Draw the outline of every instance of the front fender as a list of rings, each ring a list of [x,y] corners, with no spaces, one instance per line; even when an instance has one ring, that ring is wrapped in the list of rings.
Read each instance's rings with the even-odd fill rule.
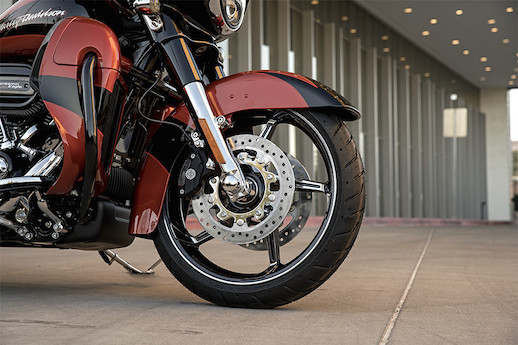
[[[360,118],[360,112],[347,100],[331,88],[316,81],[294,73],[275,71],[250,71],[229,76],[216,81],[206,86],[207,96],[216,115],[222,115],[226,116],[243,111],[267,109],[313,109],[325,112],[332,111],[338,115],[345,121],[353,121]],[[189,118],[189,114],[186,105],[182,104],[170,115],[179,119]]]

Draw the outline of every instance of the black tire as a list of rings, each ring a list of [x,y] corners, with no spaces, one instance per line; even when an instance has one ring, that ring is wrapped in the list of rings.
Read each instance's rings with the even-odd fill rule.
[[[161,257],[168,268],[183,285],[200,297],[219,305],[233,307],[272,308],[292,302],[310,293],[331,276],[347,256],[358,234],[363,216],[365,196],[363,165],[356,145],[348,129],[338,116],[308,111],[291,111],[277,113],[279,123],[289,123],[304,132],[313,142],[322,156],[328,175],[329,196],[326,195],[328,209],[319,228],[307,246],[288,263],[283,263],[274,269],[263,271],[257,274],[239,273],[220,267],[209,260],[189,239],[193,237],[188,234],[183,220],[172,217],[186,209],[185,205],[177,197],[176,182],[173,174],[159,222],[155,244]],[[262,118],[254,114],[244,121],[234,120],[239,132],[239,124],[243,125],[243,130],[252,123],[263,123],[272,117],[264,114]],[[238,247],[231,244],[224,245]]]

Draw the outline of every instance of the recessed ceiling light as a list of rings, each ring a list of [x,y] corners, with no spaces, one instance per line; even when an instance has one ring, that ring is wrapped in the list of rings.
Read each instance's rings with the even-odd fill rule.
[[[341,20],[344,21],[348,21],[349,19],[349,17],[347,16],[342,16]]]
[[[357,29],[353,28],[351,30],[350,28],[350,33],[354,34],[357,33]]]
[[[406,62],[406,57],[402,56],[404,57],[400,57],[400,61],[404,62],[405,60]]]
[[[389,39],[389,36],[388,35],[385,35],[381,36],[381,38],[384,42],[385,41]]]
[[[486,77],[481,77],[480,79],[481,81],[485,81],[486,79]]]
[[[506,38],[502,40],[503,45],[504,44],[506,44],[510,43],[510,39]]]
[[[437,24],[438,20],[434,18],[433,17],[430,21],[431,24]]]
[[[487,62],[488,58],[486,57],[481,57],[480,60],[482,62]]]
[[[514,85],[514,81],[509,81],[509,85]]]
[[[407,70],[409,70],[410,69],[410,65],[406,65],[403,67]]]
[[[516,67],[512,70],[514,70],[514,72],[518,72],[518,67]]]
[[[515,10],[511,7],[507,7],[506,10],[507,13],[511,13]]]
[[[390,52],[390,48],[386,47],[384,49],[383,47],[383,52],[387,53]]]
[[[413,12],[413,9],[411,8],[405,8],[404,11],[404,13],[409,14]]]
[[[455,13],[457,14],[455,15],[462,15],[463,14],[463,10],[459,9],[458,10],[457,9]]]
[[[466,50],[463,51],[464,56],[465,55],[469,55],[470,53],[470,51],[466,49]]]
[[[456,39],[455,39],[451,41],[452,45],[459,45],[460,43],[460,41]]]
[[[495,28],[491,28],[491,32],[495,33],[498,32],[498,28],[494,27]]]
[[[487,72],[489,72],[493,69],[491,67],[487,66],[487,68],[486,66],[484,70]]]
[[[422,35],[425,36],[429,36],[430,35],[430,31],[424,30],[426,31],[422,31]]]
[[[430,73],[426,72],[425,74],[424,72],[424,77],[429,78],[430,77]]]
[[[319,4],[319,0],[311,0],[311,5],[318,5]]]
[[[496,20],[494,19],[490,19],[486,22],[491,25],[492,25],[496,23]]]
[[[513,80],[517,78],[517,76],[513,74],[512,76],[511,74],[511,79],[513,79]]]

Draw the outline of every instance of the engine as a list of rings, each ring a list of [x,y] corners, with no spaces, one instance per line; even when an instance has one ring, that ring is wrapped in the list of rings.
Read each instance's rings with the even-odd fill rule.
[[[63,154],[62,142],[54,121],[36,92],[30,87],[29,80],[31,66],[22,64],[0,64],[0,230],[1,241],[32,241],[51,242],[60,238],[67,228],[64,215],[59,214],[51,204],[60,204],[59,200],[48,200],[43,191],[59,176]]]

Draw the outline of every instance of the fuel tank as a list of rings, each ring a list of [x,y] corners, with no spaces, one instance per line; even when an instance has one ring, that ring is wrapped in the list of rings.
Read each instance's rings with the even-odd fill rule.
[[[26,62],[35,56],[41,43],[54,24],[63,18],[73,16],[89,17],[89,14],[85,7],[72,0],[20,0],[0,15],[0,59],[3,62]]]

